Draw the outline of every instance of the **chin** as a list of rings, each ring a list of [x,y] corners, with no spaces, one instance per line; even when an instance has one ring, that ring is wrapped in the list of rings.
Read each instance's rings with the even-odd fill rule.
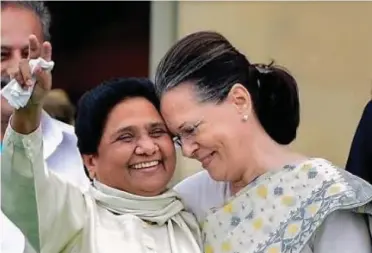
[[[218,168],[214,168],[216,169],[211,170],[213,169],[206,169],[208,172],[211,178],[216,181],[228,181],[225,174],[219,173],[217,172],[219,172]]]
[[[163,181],[161,184],[160,182],[158,183],[154,182],[154,183],[144,185],[141,187],[146,194],[146,196],[155,196],[159,195],[163,193],[167,190],[167,187],[168,183],[164,184]]]

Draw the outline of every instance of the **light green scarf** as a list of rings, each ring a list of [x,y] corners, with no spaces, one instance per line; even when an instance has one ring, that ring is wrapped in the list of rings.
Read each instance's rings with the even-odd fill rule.
[[[201,236],[198,223],[193,215],[185,211],[184,206],[174,191],[170,190],[158,196],[150,197],[139,196],[109,187],[95,180],[92,187],[90,189],[90,193],[97,202],[97,204],[116,214],[131,214],[136,216],[145,221],[153,222],[160,226],[167,226],[171,247],[172,253],[177,253],[177,240],[174,235],[174,225],[178,225],[189,239],[194,248],[194,252],[201,252]]]

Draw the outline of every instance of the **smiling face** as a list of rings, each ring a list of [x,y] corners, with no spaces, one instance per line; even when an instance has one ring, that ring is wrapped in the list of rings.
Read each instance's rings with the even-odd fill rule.
[[[84,162],[92,178],[94,178],[108,186],[134,194],[144,196],[155,196],[160,194],[165,191],[168,183],[172,178],[175,168],[176,159],[174,145],[163,120],[154,106],[147,99],[138,97],[139,98],[128,98],[117,104],[111,111],[108,116],[98,148],[97,155],[83,155]]]
[[[204,168],[207,169],[212,178],[219,181],[221,180],[232,181],[239,180],[245,169],[247,156],[246,142],[250,137],[248,133],[250,128],[250,123],[243,120],[244,116],[248,113],[249,95],[247,91],[239,85],[232,89],[225,101],[218,104],[211,102],[206,102],[202,103],[197,100],[197,95],[191,83],[184,83],[166,92],[161,99],[161,112],[170,131],[181,139],[183,154],[188,157],[199,160]]]

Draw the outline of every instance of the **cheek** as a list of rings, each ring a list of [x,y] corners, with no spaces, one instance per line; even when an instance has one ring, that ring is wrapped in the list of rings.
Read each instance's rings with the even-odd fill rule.
[[[229,144],[231,137],[229,133],[229,129],[220,124],[217,124],[204,130],[205,132],[201,135],[200,136],[199,141],[198,141],[201,147],[203,147],[211,149],[216,149],[221,151],[227,146],[229,146]]]
[[[2,76],[7,74],[6,71],[8,67],[8,60],[4,60],[6,61],[2,61],[1,64],[1,74]]]
[[[166,160],[168,166],[176,167],[175,166],[175,164],[176,156],[174,144],[170,136],[166,136],[168,137],[164,137],[161,139],[159,139],[157,143],[164,159]]]
[[[119,168],[121,169],[124,167],[128,166],[129,160],[133,153],[133,148],[129,147],[129,145],[123,144],[116,144],[118,145],[113,145],[112,147],[104,149],[103,152],[100,152],[100,160],[103,166],[107,165],[106,166],[112,170]]]
[[[228,164],[232,164],[237,162],[237,154],[242,152],[237,148],[241,145],[238,143],[242,141],[241,138],[237,137],[237,131],[230,127],[226,127],[223,125],[218,126],[213,132],[211,131],[209,138],[205,142],[211,144],[207,147],[205,144],[205,147],[217,151],[219,157],[225,165]]]

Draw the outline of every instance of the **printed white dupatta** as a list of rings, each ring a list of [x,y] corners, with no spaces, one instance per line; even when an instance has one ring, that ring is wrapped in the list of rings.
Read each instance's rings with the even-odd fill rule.
[[[359,178],[333,166],[324,159],[311,159],[296,166],[286,166],[281,170],[265,174],[243,189],[234,197],[229,200],[223,207],[209,214],[202,226],[204,241],[204,253],[299,253],[306,244],[315,231],[322,223],[328,214],[338,209],[354,209],[354,211],[372,214],[372,209],[369,203],[372,199],[372,186]]]

